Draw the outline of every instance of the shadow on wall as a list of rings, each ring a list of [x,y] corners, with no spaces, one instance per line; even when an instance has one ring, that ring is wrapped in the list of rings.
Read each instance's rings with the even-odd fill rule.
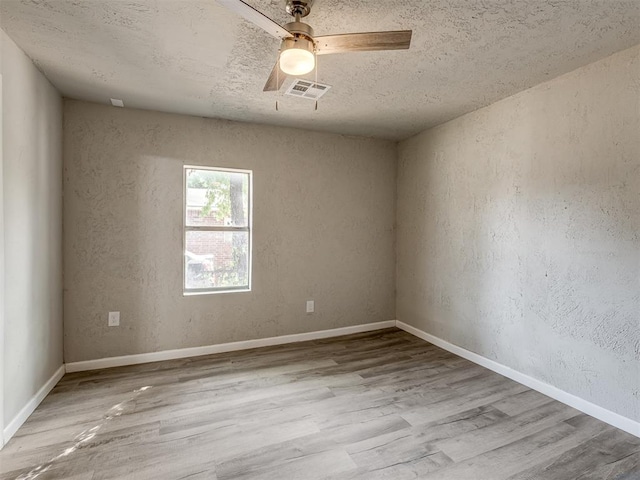
[[[82,358],[99,358],[137,353],[147,350],[149,345],[155,345],[157,350],[162,349],[163,329],[177,303],[182,300],[182,159],[139,153],[146,149],[141,145],[153,145],[149,138],[133,139],[123,133],[118,125],[106,122],[102,133],[105,137],[99,144],[114,145],[112,161],[106,163],[104,152],[72,150],[67,153],[65,179],[66,187],[74,189],[71,195],[65,195],[65,226],[68,232],[66,263],[65,328],[86,335],[101,332],[99,340],[93,345],[65,344],[67,361]],[[120,327],[108,327],[109,311],[120,311]],[[74,130],[65,133],[82,137],[84,132],[81,125],[74,125]],[[145,133],[151,137],[156,134],[153,130]]]
[[[121,327],[108,329],[116,337],[102,356],[112,356],[115,348],[123,342],[127,347],[125,354],[146,351],[151,344],[155,350],[162,350],[166,341],[166,327],[171,318],[170,311],[177,311],[176,304],[182,300],[182,203],[183,161],[179,159],[147,155],[134,155],[131,163],[107,174],[108,181],[118,190],[116,209],[106,208],[99,209],[108,217],[96,222],[95,227],[109,225],[104,238],[111,255],[109,261],[113,277],[108,280],[105,291],[110,293],[117,308],[121,310]],[[175,331],[171,334],[181,335]]]

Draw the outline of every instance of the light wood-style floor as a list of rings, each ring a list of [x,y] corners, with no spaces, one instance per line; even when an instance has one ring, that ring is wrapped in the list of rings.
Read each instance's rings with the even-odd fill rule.
[[[66,375],[0,454],[0,479],[54,479],[94,480],[119,478],[142,479],[356,479],[519,480],[523,479],[568,480],[640,480],[640,440],[527,388],[394,328],[365,334],[195,358]]]

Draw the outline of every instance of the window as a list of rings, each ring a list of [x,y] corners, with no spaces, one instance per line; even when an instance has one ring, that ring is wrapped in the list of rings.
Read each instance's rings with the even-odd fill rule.
[[[251,238],[252,172],[247,170],[185,166],[184,264],[184,294],[211,293],[237,291],[249,291],[251,286]]]

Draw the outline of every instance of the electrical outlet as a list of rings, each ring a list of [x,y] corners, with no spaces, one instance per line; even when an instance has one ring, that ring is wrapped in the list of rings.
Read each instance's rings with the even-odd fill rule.
[[[306,303],[306,313],[313,313],[314,311],[314,301],[312,300],[308,300]]]
[[[115,326],[119,326],[120,324],[120,312],[109,312],[108,319],[108,326],[112,327]]]

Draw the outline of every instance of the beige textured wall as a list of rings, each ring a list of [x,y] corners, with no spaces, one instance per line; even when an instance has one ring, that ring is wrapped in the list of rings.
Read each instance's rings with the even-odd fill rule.
[[[5,266],[4,258],[5,254],[4,239],[4,197],[3,174],[4,167],[3,156],[2,121],[3,113],[3,93],[2,88],[3,78],[2,74],[3,66],[3,52],[2,44],[0,43],[0,232],[3,232],[0,236],[0,449],[5,445],[4,432],[5,421],[4,414],[4,398],[5,394],[4,387],[4,370],[5,360],[4,356],[5,346],[5,314],[4,310]],[[4,32],[0,30],[0,42],[4,41]]]
[[[312,331],[395,319],[395,201],[396,145],[391,142],[102,106],[78,101],[65,101],[64,164],[65,358],[67,362],[236,341]],[[184,164],[220,166],[254,170],[253,292],[183,297],[182,295],[182,168]],[[121,310],[121,327],[107,327],[107,311]],[[316,314],[305,314],[305,300],[315,299]]]
[[[632,419],[640,420],[640,47],[631,48],[400,143],[398,179],[397,319]]]
[[[2,90],[2,192],[4,256],[4,361],[3,414],[5,427],[63,363],[62,330],[62,100],[55,89],[7,35],[0,29]]]

